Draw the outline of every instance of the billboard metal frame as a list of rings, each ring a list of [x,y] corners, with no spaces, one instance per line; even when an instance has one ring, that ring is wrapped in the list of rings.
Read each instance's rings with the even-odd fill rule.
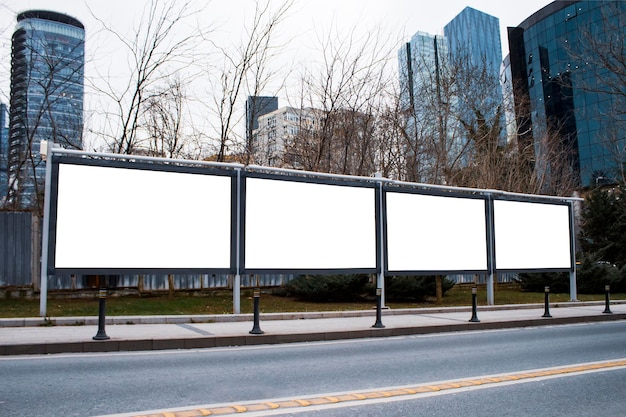
[[[51,198],[48,236],[50,249],[47,254],[47,266],[49,274],[57,273],[84,274],[107,274],[160,273],[168,274],[219,273],[230,274],[235,273],[235,259],[236,243],[234,239],[235,233],[236,203],[236,177],[234,171],[212,166],[206,167],[158,163],[148,163],[144,161],[133,162],[131,167],[128,162],[114,159],[100,159],[77,157],[71,155],[54,157],[51,166],[52,182],[50,192]],[[224,220],[230,223],[229,266],[225,267],[148,267],[55,267],[55,263],[57,228],[57,209],[59,186],[59,173],[60,165],[74,165],[124,169],[144,171],[217,176],[230,178],[230,219]]]
[[[376,274],[381,268],[380,262],[381,238],[378,232],[380,225],[380,199],[378,191],[379,182],[372,178],[360,182],[353,177],[324,177],[310,173],[289,171],[290,175],[280,175],[274,172],[250,171],[242,171],[241,186],[240,235],[239,237],[240,245],[239,269],[242,274],[288,273],[295,274],[312,274],[316,275],[339,274]],[[274,181],[281,181],[295,183],[314,184],[344,187],[372,189],[374,193],[374,219],[375,267],[358,267],[300,268],[270,268],[246,267],[246,215],[248,210],[247,191],[247,179],[258,179]]]
[[[574,216],[572,204],[565,201],[551,201],[539,198],[533,199],[527,199],[504,196],[500,196],[491,200],[492,209],[494,210],[494,215],[492,232],[494,233],[494,259],[495,265],[494,269],[498,272],[536,273],[549,272],[571,272],[575,267],[575,242],[572,238],[573,232],[573,216]],[[497,241],[498,237],[495,228],[495,224],[497,213],[495,209],[495,205],[497,201],[522,203],[537,204],[545,204],[551,206],[562,206],[567,207],[568,213],[567,223],[569,239],[569,265],[566,267],[522,267],[510,268],[498,267]]]
[[[385,275],[411,276],[414,275],[427,275],[470,274],[487,274],[489,270],[489,264],[487,255],[489,242],[488,235],[489,224],[487,221],[487,199],[485,195],[480,193],[463,193],[457,190],[446,191],[439,189],[432,190],[422,187],[399,186],[395,185],[385,185],[383,188],[383,206],[384,236],[383,240],[384,244],[385,262]],[[480,200],[484,202],[485,233],[483,237],[485,248],[485,268],[477,269],[422,269],[398,270],[389,268],[389,245],[388,206],[388,200],[387,196],[391,193],[408,194],[457,199],[476,200]],[[423,237],[416,236],[417,240]]]
[[[384,305],[384,275],[443,275],[453,273],[487,274],[487,303],[493,304],[493,284],[495,274],[499,271],[532,272],[555,271],[570,271],[570,299],[576,300],[574,213],[574,203],[583,199],[513,193],[491,190],[410,183],[390,180],[379,176],[371,177],[361,177],[236,164],[159,158],[66,150],[51,144],[44,148],[46,162],[46,191],[44,205],[44,225],[42,237],[41,300],[41,315],[46,316],[47,278],[56,272],[113,274],[120,273],[190,273],[194,272],[213,273],[228,273],[234,275],[233,296],[235,313],[239,313],[240,274],[284,273],[309,274],[348,274],[357,273],[378,274],[378,286],[383,293]],[[230,266],[226,268],[121,268],[117,269],[101,268],[55,268],[54,255],[56,232],[59,163],[107,167],[231,177],[230,214]],[[251,178],[374,189],[375,237],[375,267],[353,268],[245,268],[246,181]],[[445,269],[437,270],[407,270],[397,271],[388,269],[387,193],[405,193],[454,198],[485,200],[486,247],[487,251],[486,269],[470,270]],[[500,200],[565,205],[569,205],[570,268],[526,269],[498,269],[496,262],[494,227],[494,202]]]

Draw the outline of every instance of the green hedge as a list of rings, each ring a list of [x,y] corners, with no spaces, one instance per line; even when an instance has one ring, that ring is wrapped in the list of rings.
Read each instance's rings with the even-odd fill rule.
[[[326,276],[316,275],[305,275],[299,276],[287,283],[279,293],[281,295],[292,296],[303,301],[322,302],[350,302],[359,301],[374,294],[375,286],[369,282],[369,276],[365,274],[358,274],[356,275],[330,275]]]
[[[621,269],[616,265],[606,262],[598,261],[592,257],[583,255],[580,260],[582,261],[577,269],[577,292],[583,294],[603,294],[605,290],[605,285],[609,284],[612,292],[626,292],[626,268]],[[519,275],[520,288],[525,291],[543,292],[545,286],[549,286],[552,293],[567,293],[570,291],[569,286],[569,273],[527,273]]]
[[[562,273],[523,273],[519,275],[518,281],[520,284],[521,291],[538,292],[544,292],[545,286],[549,286],[552,293],[569,293],[569,273],[564,272]]]
[[[390,277],[385,277],[385,295],[387,300],[392,301],[423,301],[428,297],[432,297],[436,296],[436,278],[433,276],[392,276]],[[444,295],[448,291],[454,286],[454,282],[444,277],[442,280],[442,290]]]
[[[276,294],[284,296],[291,296],[303,301],[320,302],[350,302],[368,300],[374,300],[376,285],[370,281],[370,277],[364,273],[355,275],[330,275],[326,276],[314,275],[303,275],[297,277],[282,287]],[[422,301],[427,297],[436,297],[436,280],[434,276],[392,276],[385,278],[385,290],[386,300],[393,301]],[[453,281],[443,277],[442,282],[442,289],[444,294],[454,286]]]

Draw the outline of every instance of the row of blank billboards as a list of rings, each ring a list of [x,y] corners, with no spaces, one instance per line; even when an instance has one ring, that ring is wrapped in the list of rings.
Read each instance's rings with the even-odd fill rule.
[[[489,199],[485,196],[460,192],[433,194],[426,190],[367,181],[266,174],[222,168],[201,168],[93,160],[85,158],[56,157],[53,166],[49,267],[53,271],[76,273],[170,272],[236,273],[377,273],[383,264],[385,274],[486,273],[490,270],[571,270],[573,263],[570,230],[570,205],[564,201]],[[491,201],[493,209],[493,221],[488,220]],[[490,266],[490,251],[495,264]]]

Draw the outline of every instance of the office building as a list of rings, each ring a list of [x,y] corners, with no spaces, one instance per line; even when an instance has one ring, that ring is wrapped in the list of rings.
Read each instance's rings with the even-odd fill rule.
[[[294,144],[294,140],[300,135],[313,135],[318,131],[323,112],[309,108],[301,109],[290,107],[283,107],[272,112],[266,113],[258,118],[258,127],[253,134],[256,144],[254,158],[256,164],[265,166],[295,168],[302,168],[297,161],[297,156],[290,152],[290,147]]]
[[[499,20],[500,19],[467,6],[444,27],[444,33],[448,41],[449,52],[452,57],[467,58],[473,66],[480,67],[485,65],[490,76],[498,78],[502,60]]]
[[[402,109],[405,114],[405,132],[411,143],[406,149],[408,180],[433,183],[448,183],[451,170],[457,170],[467,163],[473,145],[468,138],[468,129],[475,128],[476,106],[480,106],[483,116],[491,123],[501,123],[498,118],[497,109],[502,100],[502,91],[499,84],[499,74],[501,62],[501,49],[498,19],[467,6],[444,27],[444,36],[418,32],[398,51],[401,89],[400,97]]]
[[[578,177],[579,185],[585,187],[615,181],[625,160],[626,130],[624,90],[626,86],[623,73],[616,69],[624,66],[624,28],[626,24],[626,1],[555,1],[530,16],[518,26],[508,28],[510,57],[507,61],[516,108],[524,110],[516,112],[518,127],[526,134],[525,139],[534,145],[535,159],[550,168],[549,159],[557,152],[563,152],[572,172]]]
[[[9,180],[9,204],[19,208],[42,208],[45,166],[38,152],[41,140],[53,141],[66,148],[82,149],[84,77],[84,47],[85,33],[83,24],[72,17],[57,12],[41,10],[30,10],[18,14],[16,29],[12,36],[10,112],[9,121]]]

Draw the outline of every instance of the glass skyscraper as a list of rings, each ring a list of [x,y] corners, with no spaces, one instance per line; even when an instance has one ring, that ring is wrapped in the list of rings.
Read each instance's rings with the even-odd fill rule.
[[[40,10],[30,10],[18,14],[16,28],[12,37],[10,113],[9,122],[9,166],[8,203],[15,207],[40,209],[42,204],[45,164],[39,155],[40,143],[43,139],[54,142],[66,148],[82,149],[84,78],[84,26],[75,18],[56,12]]]
[[[502,53],[500,36],[499,19],[495,17],[477,10],[470,7],[466,7],[444,27],[444,33],[449,42],[450,55],[454,57],[461,57],[466,56],[473,66],[482,66],[486,64],[487,70],[491,76],[498,78],[502,61]]]
[[[461,154],[469,151],[463,123],[468,124],[474,117],[472,106],[460,92],[472,95],[472,91],[480,87],[484,105],[493,111],[485,116],[494,116],[495,110],[502,101],[502,93],[498,83],[502,56],[500,38],[499,19],[474,9],[467,7],[444,27],[444,36],[418,32],[398,51],[401,107],[406,116],[406,136],[416,142],[407,148],[408,169],[415,172],[415,176],[407,179],[415,181],[440,183],[445,182],[449,163],[463,164],[467,157]],[[470,71],[481,70],[480,77],[472,77]],[[461,84],[463,78],[467,84]]]
[[[615,181],[623,163],[626,143],[626,124],[624,90],[626,86],[626,79],[620,69],[624,64],[624,28],[626,24],[626,1],[555,1],[530,16],[517,27],[509,28],[509,67],[516,108],[527,107],[528,111],[517,115],[517,123],[525,125],[529,143],[534,143],[535,156],[538,161],[547,158],[554,143],[547,143],[550,135],[558,137],[557,146],[564,150],[572,171],[579,176],[581,186],[590,186]]]

